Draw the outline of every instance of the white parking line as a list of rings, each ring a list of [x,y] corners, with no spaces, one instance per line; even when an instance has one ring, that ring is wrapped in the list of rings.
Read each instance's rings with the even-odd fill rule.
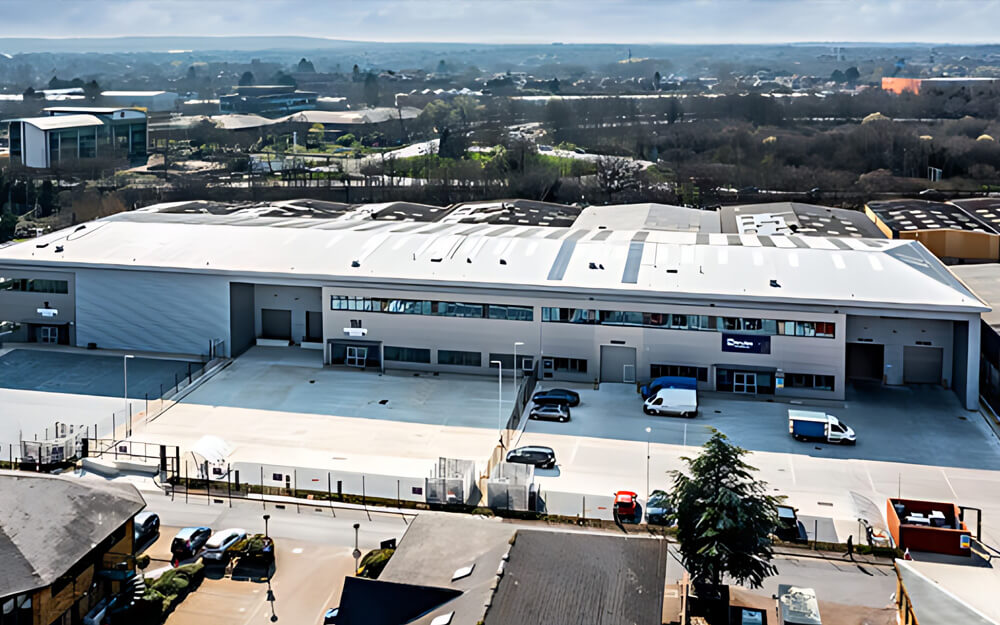
[[[794,468],[794,458],[792,455],[788,455],[788,463],[793,485],[797,485],[796,476]]]
[[[954,499],[957,500],[958,496],[950,481],[947,476],[946,471],[942,468],[940,471],[945,481],[952,493]]]

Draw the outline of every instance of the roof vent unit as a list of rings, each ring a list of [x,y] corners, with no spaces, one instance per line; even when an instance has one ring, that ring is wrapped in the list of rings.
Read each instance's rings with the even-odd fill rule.
[[[590,262],[589,264],[589,268],[593,270],[604,270],[604,268],[603,264],[596,263],[594,262]]]
[[[780,288],[781,286],[778,281],[779,280],[773,279],[771,279],[769,283],[771,287],[776,288]]]
[[[438,257],[439,258],[433,258],[432,257],[431,262],[438,263],[442,262],[442,258]]]
[[[679,270],[676,268],[668,268],[667,270],[666,268],[666,273],[671,274],[677,274]]]
[[[36,248],[44,248],[48,246],[50,244],[48,242],[44,243],[36,244]]]
[[[472,564],[459,568],[453,573],[452,581],[454,581],[470,576],[474,568],[475,563]]]
[[[359,261],[357,260],[353,260],[351,263],[351,267],[354,268],[358,268],[361,266]]]
[[[55,253],[59,253],[63,252],[64,248],[64,247],[60,245],[55,247]]]
[[[507,265],[507,261],[505,259],[501,258],[499,261],[499,264],[502,265]]]

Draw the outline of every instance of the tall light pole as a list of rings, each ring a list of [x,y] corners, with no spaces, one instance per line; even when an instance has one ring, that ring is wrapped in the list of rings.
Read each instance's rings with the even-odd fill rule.
[[[127,424],[127,435],[131,435],[131,413],[129,407],[128,393],[127,376],[127,364],[128,360],[134,358],[134,355],[128,354],[123,355],[123,367],[124,389],[124,393],[125,413],[128,419]],[[114,438],[114,432],[112,437]]]
[[[263,518],[265,526],[265,538],[269,537],[268,530],[268,522],[270,518],[270,514],[264,514],[262,518]]]
[[[502,362],[498,360],[491,360],[490,365],[494,364],[498,366],[498,402],[497,406],[498,420],[498,432],[500,445],[503,450],[505,447],[503,443],[502,432]]]
[[[650,483],[649,485],[650,477],[650,450],[651,428],[646,426],[645,431],[647,434],[647,447],[646,470],[646,490],[644,496],[647,500],[650,492]]]
[[[355,559],[355,576],[357,576],[359,567],[359,561],[361,556],[361,552],[359,548],[359,533],[360,523],[354,523],[353,527],[355,531],[355,547],[352,554]]]
[[[518,384],[517,386],[518,373],[522,368],[519,363],[517,355],[517,351],[519,346],[523,346],[525,343],[521,341],[517,341],[513,343],[514,351],[514,368],[513,375],[514,391],[514,395],[515,399],[517,396]]]

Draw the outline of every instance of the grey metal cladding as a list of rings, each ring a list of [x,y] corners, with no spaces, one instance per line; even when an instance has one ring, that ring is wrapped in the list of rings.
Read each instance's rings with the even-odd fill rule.
[[[575,249],[577,240],[586,235],[590,231],[577,231],[572,233],[562,241],[559,251],[550,269],[547,280],[561,280],[564,276]]]
[[[77,296],[76,301],[77,345],[84,346],[92,342],[103,348],[194,354],[206,354],[211,339],[224,339],[229,348],[229,279],[225,277],[181,273],[96,269],[81,269],[76,271]]]

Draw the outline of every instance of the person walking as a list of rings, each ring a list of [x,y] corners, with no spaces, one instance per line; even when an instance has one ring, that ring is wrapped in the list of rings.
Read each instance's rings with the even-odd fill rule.
[[[849,535],[846,543],[847,549],[846,554],[842,557],[847,557],[853,562],[855,561],[854,554],[853,535]]]

